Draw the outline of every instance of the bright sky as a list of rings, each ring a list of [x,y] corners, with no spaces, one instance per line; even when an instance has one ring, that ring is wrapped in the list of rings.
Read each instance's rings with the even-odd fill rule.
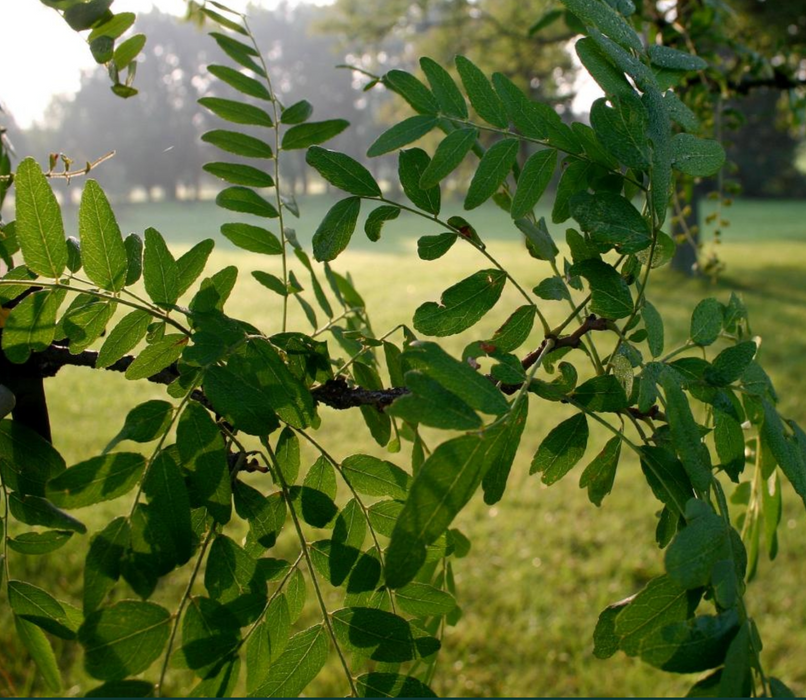
[[[88,31],[80,35],[72,31],[55,10],[46,7],[37,0],[0,0],[0,100],[14,116],[20,127],[27,128],[34,122],[41,119],[53,95],[74,93],[79,89],[81,70],[96,66],[85,40]],[[164,12],[183,15],[186,7],[185,0],[115,0],[113,8],[116,12],[132,11],[138,13],[148,12],[153,6]],[[574,105],[575,110],[585,110],[593,99],[602,93],[588,78],[576,86],[580,93]],[[242,12],[248,0],[231,0],[226,4]],[[278,5],[278,0],[255,0],[253,4],[270,7]],[[30,45],[33,38],[38,42],[35,46]],[[319,0],[320,5],[329,0]]]
[[[88,32],[79,35],[70,29],[56,11],[45,6],[37,0],[0,0],[0,100],[11,112],[20,126],[24,128],[41,118],[54,93],[75,93],[79,88],[81,70],[96,66],[85,40]],[[186,7],[184,0],[115,0],[112,9],[116,12],[132,11],[138,13],[148,12],[153,6],[164,12],[183,15]],[[247,4],[246,0],[230,0],[226,4],[241,12]],[[278,0],[262,0],[254,3],[261,6],[276,6]],[[38,42],[35,46],[31,45],[32,38]]]

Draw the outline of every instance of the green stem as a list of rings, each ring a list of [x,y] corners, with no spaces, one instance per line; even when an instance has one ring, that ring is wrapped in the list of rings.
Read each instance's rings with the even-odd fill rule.
[[[203,543],[196,561],[195,566],[174,617],[174,622],[166,651],[159,678],[155,691],[156,697],[161,697],[162,688],[166,674],[173,646],[180,622],[182,613],[189,599],[194,584],[199,572],[208,546],[215,532],[215,528],[211,528],[208,533]]]
[[[267,601],[267,602],[257,619],[249,628],[239,643],[235,653],[245,644],[263,620],[270,606],[276,598],[280,595],[291,576],[297,569],[303,558],[302,551],[297,558],[279,584],[277,588]]]
[[[2,490],[4,498],[3,529],[3,565],[5,572],[5,580],[7,585],[10,578],[10,574],[8,552],[9,524],[9,493],[1,472],[0,475],[0,487]]]
[[[167,315],[157,311],[155,307],[132,302],[95,290],[79,289],[57,282],[45,282],[37,280],[14,280],[0,279],[0,286],[16,286],[39,287],[47,289],[62,289],[73,292],[85,294],[143,311],[160,320],[172,325],[185,335],[190,336],[191,331]]]
[[[370,520],[368,510],[360,496],[343,471],[341,464],[331,455],[312,437],[302,430],[294,429],[315,447],[325,459],[329,461],[339,474],[361,509],[372,539],[377,550],[383,571],[385,571],[385,561],[383,555],[383,551],[381,547],[374,528]],[[393,613],[396,613],[395,601],[390,589],[387,588],[388,595],[391,607]]]
[[[329,320],[326,325],[314,331],[311,336],[313,338],[331,329],[339,321],[353,313],[359,313],[364,309],[361,307],[352,307],[346,309],[339,315]]]
[[[338,375],[342,373],[360,357],[371,349],[370,346],[364,346],[361,350],[348,359],[345,363],[336,370],[335,374]],[[393,334],[398,330],[404,327],[404,324],[398,324],[392,329],[376,339],[381,342]]]
[[[260,62],[271,99],[273,118],[274,144],[274,187],[276,208],[278,213],[278,219],[282,251],[282,270],[284,287],[288,289],[288,270],[287,251],[288,241],[285,233],[284,218],[283,214],[285,206],[280,193],[280,167],[279,160],[281,151],[280,126],[281,113],[280,106],[273,89],[272,83],[266,63],[249,26],[246,15],[242,15],[244,25]],[[284,294],[283,299],[282,332],[286,332],[287,328],[288,306],[288,294]]]
[[[506,277],[524,298],[530,306],[534,307],[543,326],[544,334],[550,333],[550,326],[537,305],[532,298],[515,279],[483,246],[461,234],[457,229],[446,221],[441,220],[438,216],[434,216],[410,206],[396,202],[385,197],[381,196],[377,200],[389,204],[438,224],[443,227],[457,233],[459,237],[466,241],[491,262],[499,271],[503,272]]]
[[[308,550],[307,542],[297,515],[292,503],[287,483],[275,454],[267,438],[263,437],[261,441],[269,456],[274,469],[275,475],[280,485],[295,527],[302,551],[311,579],[327,631],[335,648],[351,690],[352,697],[358,697],[358,693],[352,673],[334,631],[330,617],[318,580],[315,569]]]

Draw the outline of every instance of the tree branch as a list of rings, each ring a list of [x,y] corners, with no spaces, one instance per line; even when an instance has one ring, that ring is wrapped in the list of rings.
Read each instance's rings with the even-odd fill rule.
[[[381,412],[398,398],[410,392],[404,387],[374,390],[350,386],[344,377],[339,376],[311,389],[314,400],[318,403],[340,410],[363,406],[372,406]],[[54,377],[62,367],[73,366],[97,369],[98,352],[87,350],[73,355],[67,347],[53,343],[43,351],[32,353],[29,367],[43,378]],[[552,352],[564,348],[578,348],[584,335],[591,331],[607,330],[607,320],[591,315],[572,334],[556,339]],[[180,376],[175,363],[147,378],[150,382],[166,385],[170,384]],[[104,369],[115,372],[125,373],[134,360],[134,356],[125,356]],[[533,366],[545,345],[545,339],[536,350],[528,354],[521,362],[525,371]],[[210,410],[214,409],[202,391],[196,390],[192,397]],[[519,389],[521,385],[501,385],[503,393],[511,394]]]

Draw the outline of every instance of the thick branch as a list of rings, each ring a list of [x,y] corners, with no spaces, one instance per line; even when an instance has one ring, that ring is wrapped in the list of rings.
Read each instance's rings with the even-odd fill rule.
[[[363,406],[372,406],[381,412],[395,400],[410,392],[405,386],[379,390],[370,390],[359,387],[351,387],[345,378],[338,377],[312,389],[311,394],[318,403],[340,410]],[[73,355],[67,347],[53,344],[43,351],[32,354],[30,364],[43,378],[54,377],[63,366],[72,366],[96,368],[98,352],[86,350]],[[553,351],[563,348],[576,348],[580,346],[583,336],[591,331],[606,330],[607,320],[590,315],[576,331],[569,335],[555,340]],[[152,382],[165,385],[170,384],[180,376],[176,365],[172,364],[147,379]],[[125,356],[104,369],[116,372],[125,372],[134,360],[134,356]],[[545,345],[545,339],[539,347],[521,361],[525,371],[533,366]],[[201,390],[193,393],[193,398],[212,410],[208,400]],[[501,390],[509,395],[519,389],[521,385],[502,385]]]

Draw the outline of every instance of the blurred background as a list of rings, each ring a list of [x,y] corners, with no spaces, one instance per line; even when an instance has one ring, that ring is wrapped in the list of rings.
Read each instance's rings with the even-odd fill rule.
[[[608,604],[632,594],[662,570],[662,554],[652,548],[655,510],[637,465],[624,458],[613,493],[598,510],[590,504],[573,473],[550,490],[526,474],[531,456],[545,435],[565,414],[541,415],[534,410],[504,500],[492,509],[476,498],[457,524],[473,541],[472,553],[455,567],[464,617],[448,631],[434,686],[439,694],[469,696],[680,695],[694,680],[669,676],[622,655],[605,662],[593,658],[591,636],[597,615]],[[278,301],[247,275],[253,269],[275,270],[279,263],[236,250],[217,232],[220,224],[233,218],[214,206],[219,183],[200,169],[217,155],[199,136],[220,123],[195,103],[199,97],[228,92],[207,73],[206,64],[223,62],[220,52],[181,0],[154,3],[116,0],[115,11],[137,10],[136,30],[149,37],[134,81],[141,94],[124,102],[112,94],[104,68],[94,67],[85,43],[53,12],[34,0],[7,0],[0,30],[2,120],[18,158],[30,154],[44,164],[50,152],[65,153],[78,168],[114,149],[116,155],[92,173],[112,198],[123,233],[157,227],[179,252],[205,237],[218,245],[207,271],[234,263],[243,271],[229,311],[272,333],[278,328]],[[345,118],[353,125],[326,146],[360,159],[395,199],[396,156],[367,160],[365,150],[389,125],[408,115],[408,106],[378,85],[365,92],[369,77],[340,63],[379,75],[395,67],[417,72],[417,59],[424,54],[449,67],[455,54],[465,54],[486,72],[500,71],[569,120],[586,120],[590,103],[600,95],[571,52],[575,33],[559,21],[531,34],[527,29],[556,6],[551,0],[337,0],[334,4],[260,3],[248,7],[249,22],[263,51],[277,92],[290,104],[305,98],[315,106],[314,118]],[[681,215],[693,218],[701,246],[681,273],[664,268],[653,281],[648,295],[667,320],[668,348],[687,337],[691,308],[705,295],[727,302],[730,292],[739,292],[749,309],[753,331],[761,337],[761,359],[780,393],[782,414],[806,424],[806,284],[806,143],[788,92],[771,85],[715,103],[718,117],[705,124],[727,144],[729,163],[719,181],[704,183]],[[416,238],[429,232],[420,219],[389,223],[377,244],[359,234],[334,268],[351,272],[379,333],[409,319],[415,307],[480,266],[472,250],[456,249],[438,262],[424,263],[416,258]],[[765,664],[798,692],[806,692],[806,598],[803,594],[806,529],[802,503],[787,489],[776,561],[763,560],[748,597],[750,612],[761,620]],[[47,384],[56,444],[71,464],[104,447],[136,402],[164,395],[159,388],[69,368]],[[731,0],[736,31],[781,64],[794,65],[806,79],[806,6],[801,2]],[[522,253],[521,237],[508,215],[489,203],[467,217],[499,258],[529,288],[548,274]],[[304,244],[338,196],[304,166],[304,151],[283,153],[284,188],[297,194],[302,216],[293,224]],[[375,445],[359,416],[323,410],[322,440],[337,457],[359,449],[408,465],[406,453],[390,456]],[[80,599],[83,544],[71,542],[57,557],[20,561],[32,580],[52,581],[49,587]],[[4,624],[0,626],[0,696],[42,692],[34,670]],[[81,179],[56,183],[68,232],[75,236]],[[82,694],[89,687],[79,659],[55,640],[71,694]],[[309,690],[316,695],[343,695],[336,673],[325,672]],[[494,319],[488,318],[474,333],[493,331],[517,302],[505,294]],[[471,167],[443,183],[443,197],[466,190]],[[112,505],[80,515],[93,531],[109,520]],[[24,61],[31,73],[17,85],[8,66]],[[185,583],[171,578],[157,595],[168,600]],[[178,671],[172,694],[191,688]],[[550,219],[551,190],[537,209]],[[462,214],[460,196],[445,209]],[[459,354],[467,338],[445,346]],[[293,318],[303,330],[309,328],[300,311]],[[551,231],[562,242],[564,228]]]

